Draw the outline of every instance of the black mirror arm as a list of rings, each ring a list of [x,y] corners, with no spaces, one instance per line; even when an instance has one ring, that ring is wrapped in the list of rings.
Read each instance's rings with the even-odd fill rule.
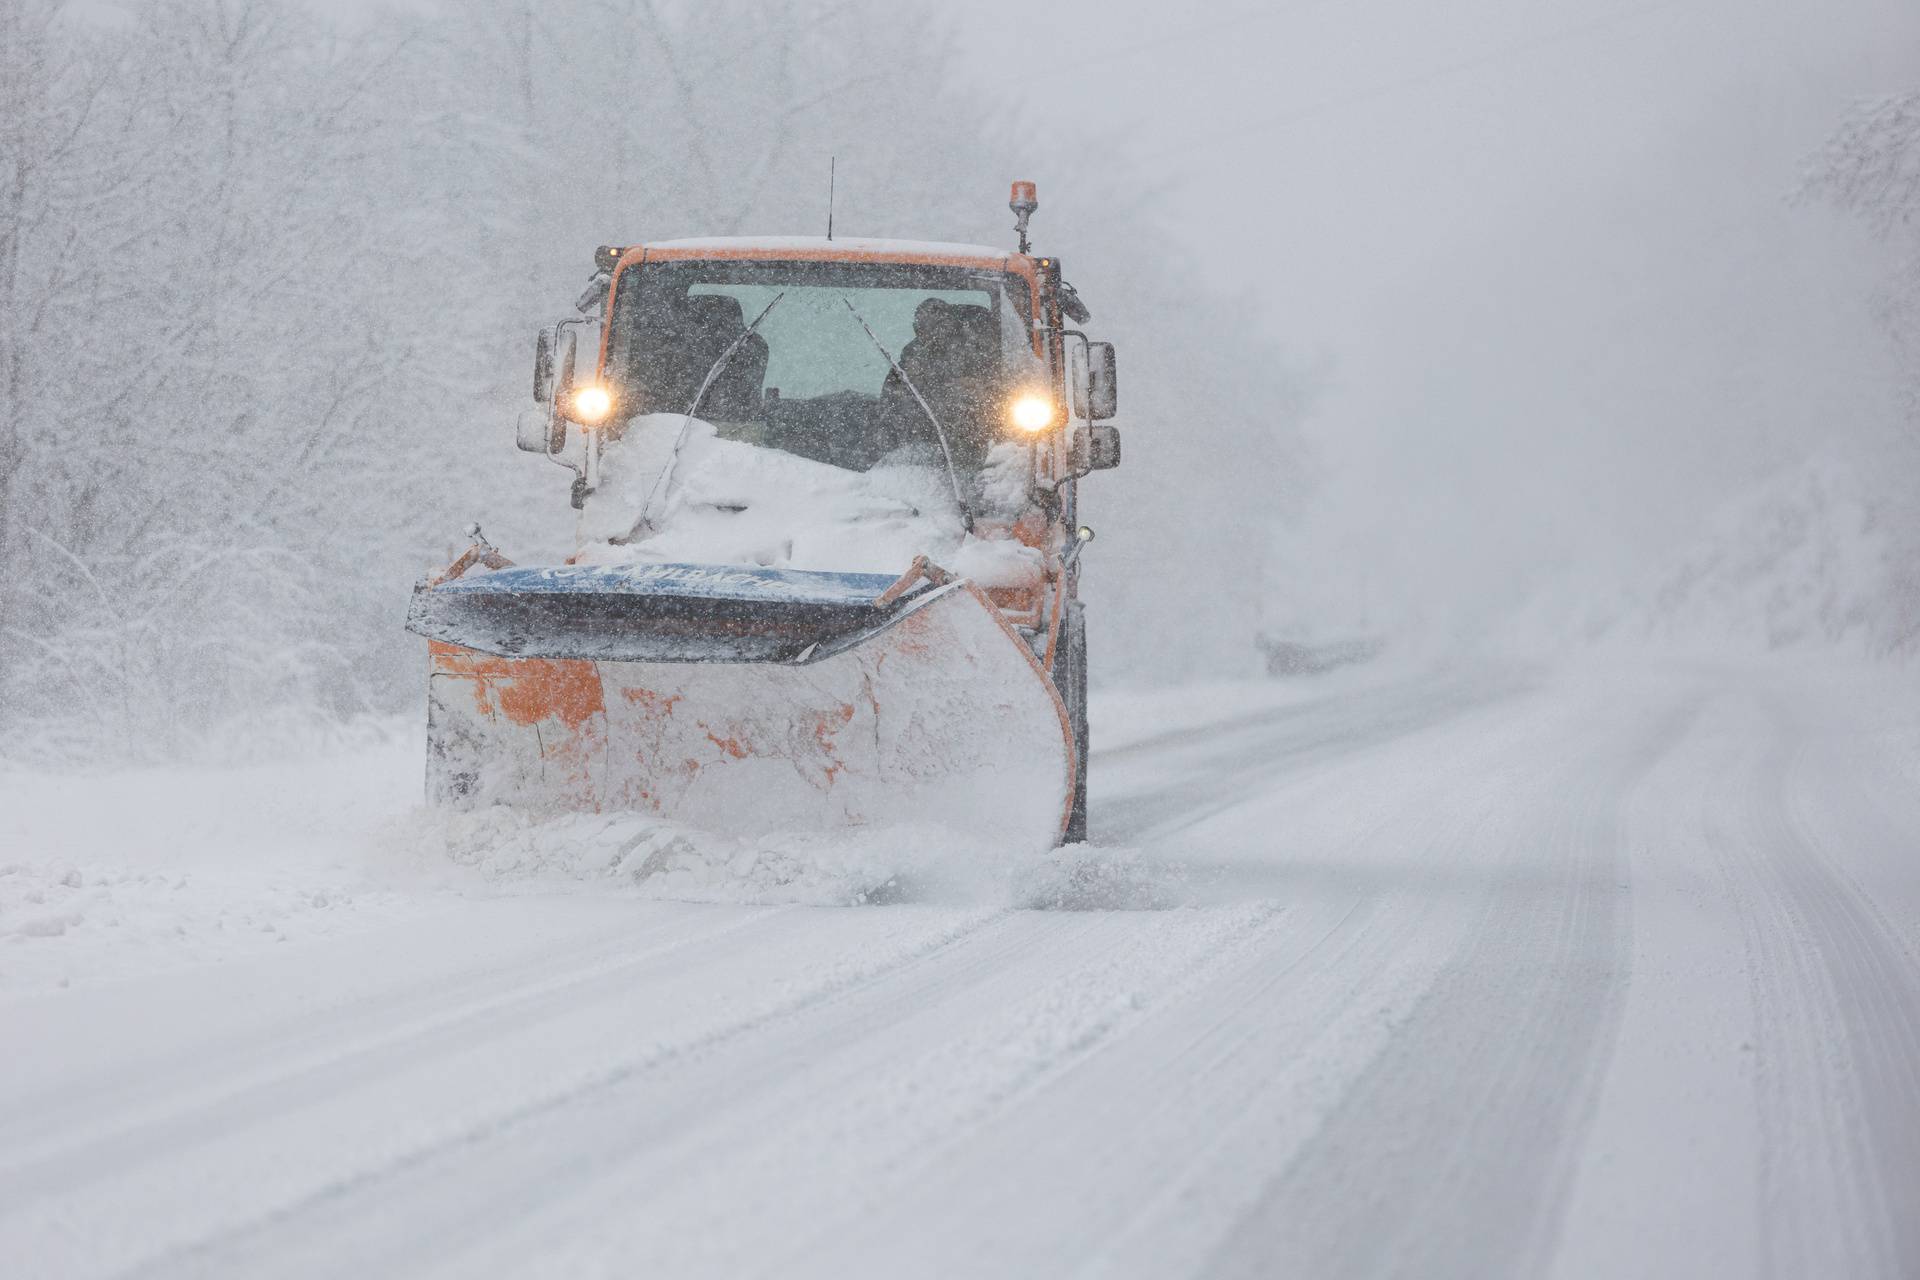
[[[610,272],[598,269],[588,282],[587,287],[575,304],[577,310],[584,316],[591,318],[598,317],[607,297],[612,278]]]
[[[1058,285],[1061,309],[1070,320],[1077,324],[1087,324],[1091,318],[1091,313],[1072,285],[1062,279]]]

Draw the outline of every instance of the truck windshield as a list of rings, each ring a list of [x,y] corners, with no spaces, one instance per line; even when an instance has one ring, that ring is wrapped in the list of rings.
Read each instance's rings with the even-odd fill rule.
[[[1006,276],[991,271],[881,263],[720,261],[651,262],[623,274],[614,305],[607,363],[622,421],[647,413],[687,413],[699,396],[697,416],[714,423],[720,435],[861,471],[904,450],[938,449],[937,431],[918,401],[923,398],[945,428],[957,466],[975,468],[996,436],[1012,375],[1028,375],[1033,359],[1024,320],[1011,303]],[[739,345],[702,397],[700,387],[714,365],[738,341]],[[777,296],[779,302],[742,341],[741,336]],[[889,354],[912,385],[909,389],[888,361]]]

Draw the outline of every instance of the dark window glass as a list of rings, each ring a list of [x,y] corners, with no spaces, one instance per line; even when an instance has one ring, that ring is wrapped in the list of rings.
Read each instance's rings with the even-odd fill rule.
[[[689,412],[714,423],[723,436],[862,471],[904,447],[939,445],[931,411],[946,431],[958,465],[975,467],[998,432],[1012,375],[1030,376],[1034,366],[1023,317],[1007,300],[1002,285],[1025,286],[995,272],[896,264],[714,261],[673,261],[646,264],[622,276],[609,346],[609,374],[616,384],[622,415]]]

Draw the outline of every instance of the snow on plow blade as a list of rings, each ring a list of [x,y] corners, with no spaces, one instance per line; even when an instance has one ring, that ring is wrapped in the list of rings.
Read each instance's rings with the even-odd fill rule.
[[[1053,684],[983,595],[965,580],[902,593],[887,576],[670,565],[507,569],[417,588],[407,626],[432,640],[429,688],[429,790],[435,800],[462,808],[501,803],[537,812],[638,811],[740,836],[876,824],[938,823],[1013,847],[1045,847],[1059,840],[1074,785],[1070,729]]]

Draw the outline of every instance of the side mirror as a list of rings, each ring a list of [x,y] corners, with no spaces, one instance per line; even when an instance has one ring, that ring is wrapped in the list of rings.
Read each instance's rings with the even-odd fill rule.
[[[543,329],[537,334],[533,390],[536,404],[546,407],[528,409],[518,416],[515,426],[516,445],[522,451],[556,455],[566,444],[566,417],[560,410],[573,383],[578,342],[576,333],[564,332],[559,348],[556,368],[555,330]]]
[[[1069,414],[1075,421],[1086,421],[1089,417],[1089,387],[1090,363],[1085,342],[1069,343],[1066,348],[1067,375],[1065,380],[1070,397]]]
[[[558,327],[553,330],[543,329],[537,333],[533,387],[533,400],[540,404],[552,403],[557,391],[562,399],[573,381],[578,344],[577,334],[567,330],[563,335]],[[560,334],[557,362],[556,357],[556,334]]]
[[[516,418],[515,427],[515,444],[521,451],[533,453],[547,453],[555,415],[549,409],[531,407],[522,410]]]
[[[1087,470],[1094,471],[1113,469],[1121,464],[1121,441],[1119,428],[1108,424],[1096,424],[1090,430]]]
[[[1115,348],[1111,342],[1089,343],[1089,417],[1094,420],[1110,419],[1117,415],[1117,378]]]
[[[552,389],[556,399],[563,405],[573,387],[578,347],[578,333],[570,329],[564,333],[559,350],[559,368],[557,380]]]
[[[551,331],[543,329],[537,333],[533,385],[533,399],[536,404],[545,404],[550,402],[552,391],[553,357],[553,344]]]

